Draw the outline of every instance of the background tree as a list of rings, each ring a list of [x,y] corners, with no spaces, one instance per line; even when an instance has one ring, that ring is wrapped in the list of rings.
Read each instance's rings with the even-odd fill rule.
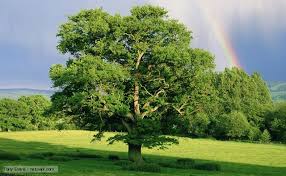
[[[275,104],[274,109],[267,112],[265,118],[265,128],[269,131],[271,135],[273,140],[277,141],[281,141],[284,143],[286,143],[286,103],[284,102],[280,102]]]
[[[30,118],[28,109],[27,105],[21,102],[16,101],[18,100],[9,99],[5,98],[0,100],[0,131],[11,131],[28,129],[32,129],[32,125],[29,124]]]
[[[213,127],[217,127],[221,125],[220,121],[225,121],[222,119],[229,115],[229,118],[233,118],[231,114],[235,112],[239,112],[245,116],[250,126],[249,129],[249,134],[248,138],[250,139],[258,138],[253,135],[260,135],[259,133],[263,126],[265,113],[272,108],[272,101],[269,90],[266,84],[262,79],[258,73],[254,73],[253,75],[249,75],[241,69],[235,68],[230,69],[225,69],[225,71],[218,73],[215,80],[215,88],[217,91],[219,114],[214,118],[213,123],[214,123]],[[213,135],[219,138],[224,137],[219,132],[217,128],[212,129]],[[221,114],[226,114],[222,116]]]
[[[31,119],[31,124],[35,126],[38,129],[45,129],[45,125],[47,127],[50,125],[46,124],[49,120],[48,118],[44,116],[47,110],[50,108],[51,104],[50,100],[47,98],[43,96],[39,95],[33,95],[31,96],[23,96],[18,99],[18,102],[20,102],[24,104],[28,107],[28,113]]]
[[[5,99],[0,99],[0,131],[8,131],[31,130],[35,130],[50,129],[54,127],[52,123],[53,119],[47,117],[45,113],[50,108],[51,104],[48,98],[40,95],[33,95],[31,96],[21,96],[18,100],[3,98]]]
[[[60,27],[58,37],[60,38],[58,48],[61,52],[70,54],[74,57],[68,61],[66,66],[54,65],[49,73],[55,87],[60,90],[52,96],[52,100],[54,108],[74,116],[76,121],[82,128],[101,131],[95,137],[100,138],[103,132],[111,123],[117,129],[124,127],[128,134],[119,134],[109,139],[110,144],[119,139],[129,145],[129,159],[138,162],[142,162],[141,145],[151,148],[157,146],[161,148],[168,144],[177,143],[177,139],[162,136],[162,118],[166,113],[171,112],[174,118],[179,116],[184,117],[193,111],[190,107],[191,100],[196,98],[189,93],[196,85],[190,86],[196,75],[203,78],[209,67],[213,68],[213,57],[205,51],[190,49],[191,32],[177,21],[167,18],[167,11],[162,8],[147,5],[133,8],[130,16],[111,15],[100,9],[82,11],[77,15],[69,17],[68,21]],[[207,95],[206,88],[199,93]]]

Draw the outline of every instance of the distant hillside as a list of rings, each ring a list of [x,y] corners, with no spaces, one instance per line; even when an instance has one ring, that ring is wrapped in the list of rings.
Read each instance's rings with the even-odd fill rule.
[[[286,101],[286,82],[276,81],[278,82],[268,82],[268,85],[270,89],[272,96],[272,97],[274,101]]]
[[[20,96],[39,95],[43,95],[49,97],[55,92],[52,90],[42,90],[36,89],[18,88],[16,89],[0,89],[0,98],[11,98],[16,99],[20,97]],[[286,82],[281,82],[276,81],[278,82],[269,82],[267,83],[269,87],[274,101],[286,101]]]
[[[20,97],[21,96],[38,95],[42,95],[48,97],[49,97],[55,92],[51,90],[45,90],[31,89],[21,88],[17,88],[15,89],[0,89],[0,98],[11,98],[16,99]]]

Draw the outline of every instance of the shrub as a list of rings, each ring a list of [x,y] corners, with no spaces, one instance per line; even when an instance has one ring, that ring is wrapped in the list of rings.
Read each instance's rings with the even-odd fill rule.
[[[72,123],[70,119],[65,118],[61,118],[57,121],[56,122],[55,128],[58,130],[73,130],[77,129],[76,125],[73,123]]]
[[[141,164],[135,163],[131,163],[133,164],[125,165],[122,167],[124,170],[138,171],[147,172],[161,172],[161,170],[160,166],[156,164],[146,163],[139,163]]]
[[[115,155],[108,155],[108,159],[111,160],[115,161],[116,160],[120,160],[119,156]]]
[[[204,137],[206,136],[206,132],[208,128],[209,123],[210,125],[210,120],[206,113],[198,113],[190,118],[190,122],[189,123],[190,127],[190,131],[191,135],[193,135],[199,137]]]
[[[118,161],[114,163],[115,165],[122,166],[127,166],[133,163],[133,162],[126,160],[121,160],[123,161]]]
[[[195,164],[195,160],[194,160],[190,158],[179,158],[181,159],[177,159],[177,163],[181,165],[194,165]]]
[[[259,140],[261,135],[261,131],[256,127],[253,127],[251,126],[248,132],[247,136],[250,141],[258,141]]]
[[[172,168],[181,169],[193,169],[193,165],[183,165],[176,163],[160,163],[158,164],[162,167]]]
[[[104,158],[100,155],[90,153],[79,152],[75,153],[72,153],[66,154],[71,157],[86,158]]]
[[[196,164],[194,165],[194,169],[202,170],[213,171],[220,171],[221,169],[220,165],[216,163],[204,163],[200,164]]]
[[[217,131],[219,131],[220,135],[224,136],[225,138],[240,139],[245,136],[246,136],[249,131],[250,125],[247,120],[246,116],[242,113],[237,111],[235,111],[228,114],[221,115],[216,124]]]
[[[45,159],[45,156],[41,153],[33,153],[31,154],[27,157],[34,159]]]
[[[69,157],[63,156],[52,156],[48,158],[49,160],[58,161],[68,161],[73,160]]]
[[[266,128],[261,135],[260,138],[260,142],[263,143],[269,143],[271,141],[271,137],[270,134]]]
[[[14,153],[2,151],[0,151],[0,160],[20,160],[21,159],[20,156]]]
[[[55,153],[51,152],[42,152],[44,153],[40,153],[45,157],[50,157],[55,155]]]
[[[165,167],[171,168],[184,169],[191,169],[193,168],[195,164],[195,160],[188,158],[183,158],[179,159],[176,159],[178,160],[174,163],[159,163],[160,166]]]

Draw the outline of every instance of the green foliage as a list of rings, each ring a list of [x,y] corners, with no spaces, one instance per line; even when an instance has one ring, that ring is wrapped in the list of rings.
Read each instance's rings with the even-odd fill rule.
[[[178,142],[174,137],[164,136],[159,134],[162,134],[159,121],[150,119],[145,119],[143,120],[137,120],[136,126],[134,128],[129,134],[121,133],[123,134],[118,134],[113,137],[109,138],[108,141],[111,145],[112,144],[117,141],[122,141],[126,143],[139,144],[143,144],[144,147],[151,148],[158,146],[162,149],[163,149],[168,145],[174,144],[178,144]]]
[[[250,141],[259,141],[260,137],[261,137],[261,133],[262,133],[259,128],[255,127],[252,127],[252,125],[249,129],[247,136]]]
[[[206,137],[207,135],[207,131],[209,127],[210,122],[211,122],[207,114],[203,113],[197,113],[197,114],[191,117],[190,120],[190,125],[189,129],[191,134],[197,137]]]
[[[195,164],[195,160],[188,158],[179,158],[181,159],[177,159],[177,161],[175,163],[171,162],[169,162],[159,163],[160,166],[165,167],[173,168],[182,169],[191,169],[193,168]]]
[[[188,158],[179,158],[181,159],[177,159],[177,163],[181,165],[194,165],[195,164],[195,160]]]
[[[78,152],[74,153],[68,153],[67,156],[79,158],[103,158],[103,156],[95,154],[82,152]]]
[[[272,102],[269,89],[266,84],[258,73],[254,73],[254,74],[250,76],[245,72],[240,69],[235,68],[231,69],[227,69],[223,72],[217,75],[216,82],[216,86],[218,91],[219,103],[219,113],[225,112],[225,114],[229,113],[233,111],[239,111],[243,113],[247,118],[247,119],[252,126],[260,126],[263,122],[263,117],[266,111],[272,107]]]
[[[157,146],[161,148],[166,144],[177,143],[176,139],[170,137],[162,136],[162,129],[161,120],[167,112],[173,111],[173,117],[183,116],[187,113],[191,113],[191,103],[193,99],[198,99],[202,105],[204,99],[208,99],[207,94],[211,91],[202,80],[211,83],[209,74],[214,68],[214,57],[204,50],[190,48],[191,32],[183,25],[167,16],[167,11],[159,7],[146,5],[132,8],[130,16],[110,15],[101,9],[83,10],[74,16],[70,16],[67,22],[61,25],[58,33],[59,41],[58,49],[63,53],[70,54],[75,57],[71,59],[64,65],[53,65],[50,71],[50,76],[55,87],[61,90],[52,96],[52,100],[54,109],[73,116],[77,124],[81,128],[101,131],[96,137],[100,138],[103,131],[111,128],[117,131],[127,131],[127,135],[118,135],[108,139],[110,143],[120,140],[128,144],[134,144],[151,148]],[[196,97],[189,93],[195,90],[200,92],[205,95]]]
[[[51,113],[51,104],[50,100],[43,96],[39,95],[34,95],[30,96],[21,96],[18,100],[10,99],[0,99],[0,131],[10,131],[33,130],[44,130],[61,129],[59,130],[66,129],[76,129],[76,127],[69,116],[59,112],[57,113]]]
[[[202,170],[213,171],[219,171],[221,170],[221,166],[219,164],[215,163],[202,163],[200,164],[196,164],[194,167],[194,169]]]
[[[276,103],[274,109],[269,111],[268,112],[265,117],[266,120],[265,121],[266,127],[269,131],[273,140],[276,141],[281,141],[285,143],[286,141],[286,103],[284,102],[280,102],[282,103]]]
[[[259,141],[263,143],[269,143],[271,140],[271,136],[267,129],[265,129],[261,135]]]
[[[58,50],[64,54],[71,54],[71,59],[64,65],[53,65],[50,70],[50,76],[54,87],[59,90],[52,97],[53,110],[63,113],[71,118],[78,128],[99,131],[94,139],[99,139],[103,136],[103,132],[108,130],[126,132],[109,138],[108,142],[112,144],[116,141],[122,141],[129,145],[136,145],[151,148],[156,147],[163,148],[167,145],[179,143],[176,139],[162,134],[190,135],[198,137],[213,136],[226,139],[243,139],[258,140],[259,129],[263,129],[265,113],[272,108],[272,102],[269,90],[266,84],[258,73],[250,75],[238,68],[226,69],[222,72],[215,72],[214,56],[203,50],[190,48],[191,32],[182,24],[175,20],[169,18],[165,9],[148,5],[132,8],[129,16],[112,15],[100,9],[83,10],[77,14],[69,17],[66,23],[61,25],[58,32],[59,41]],[[63,123],[57,126],[61,129],[66,129]]]
[[[217,130],[219,131],[222,136],[220,137],[232,138],[234,139],[241,138],[247,135],[250,126],[244,114],[240,112],[235,111],[228,114],[225,114],[219,117],[216,126]]]
[[[51,104],[49,100],[43,96],[37,95],[31,96],[21,96],[18,100],[8,99],[0,99],[0,131],[8,131],[31,130],[44,130],[53,128],[53,123],[52,119],[45,117],[45,113],[49,108]]]
[[[25,103],[10,99],[0,99],[0,131],[12,131],[30,129],[34,129],[34,127],[30,124],[31,120],[31,118],[29,115],[29,111],[28,107]]]
[[[125,165],[122,167],[124,170],[138,171],[143,172],[161,172],[161,169],[159,165],[151,163],[139,163],[141,164],[135,163],[131,163],[133,164]]]
[[[132,164],[134,163],[128,160],[121,160],[119,161],[114,162],[115,165],[123,167],[127,167]]]

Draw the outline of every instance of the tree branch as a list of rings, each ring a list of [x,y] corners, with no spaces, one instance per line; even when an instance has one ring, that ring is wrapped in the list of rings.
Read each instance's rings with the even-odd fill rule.
[[[187,104],[188,100],[186,101],[178,108],[174,106],[173,107],[180,115],[184,115],[185,112],[182,112],[182,110]]]
[[[122,123],[125,127],[127,130],[129,134],[132,130],[129,124],[123,119],[121,119]]]
[[[142,115],[142,119],[143,118],[150,113],[154,112],[160,108],[159,104],[158,106],[157,106],[153,108],[148,111],[146,111],[143,113],[142,113],[141,117]]]
[[[138,50],[138,55],[136,65],[135,67],[136,69],[137,70],[140,64],[142,58],[144,54],[144,52],[141,52],[141,54]]]

